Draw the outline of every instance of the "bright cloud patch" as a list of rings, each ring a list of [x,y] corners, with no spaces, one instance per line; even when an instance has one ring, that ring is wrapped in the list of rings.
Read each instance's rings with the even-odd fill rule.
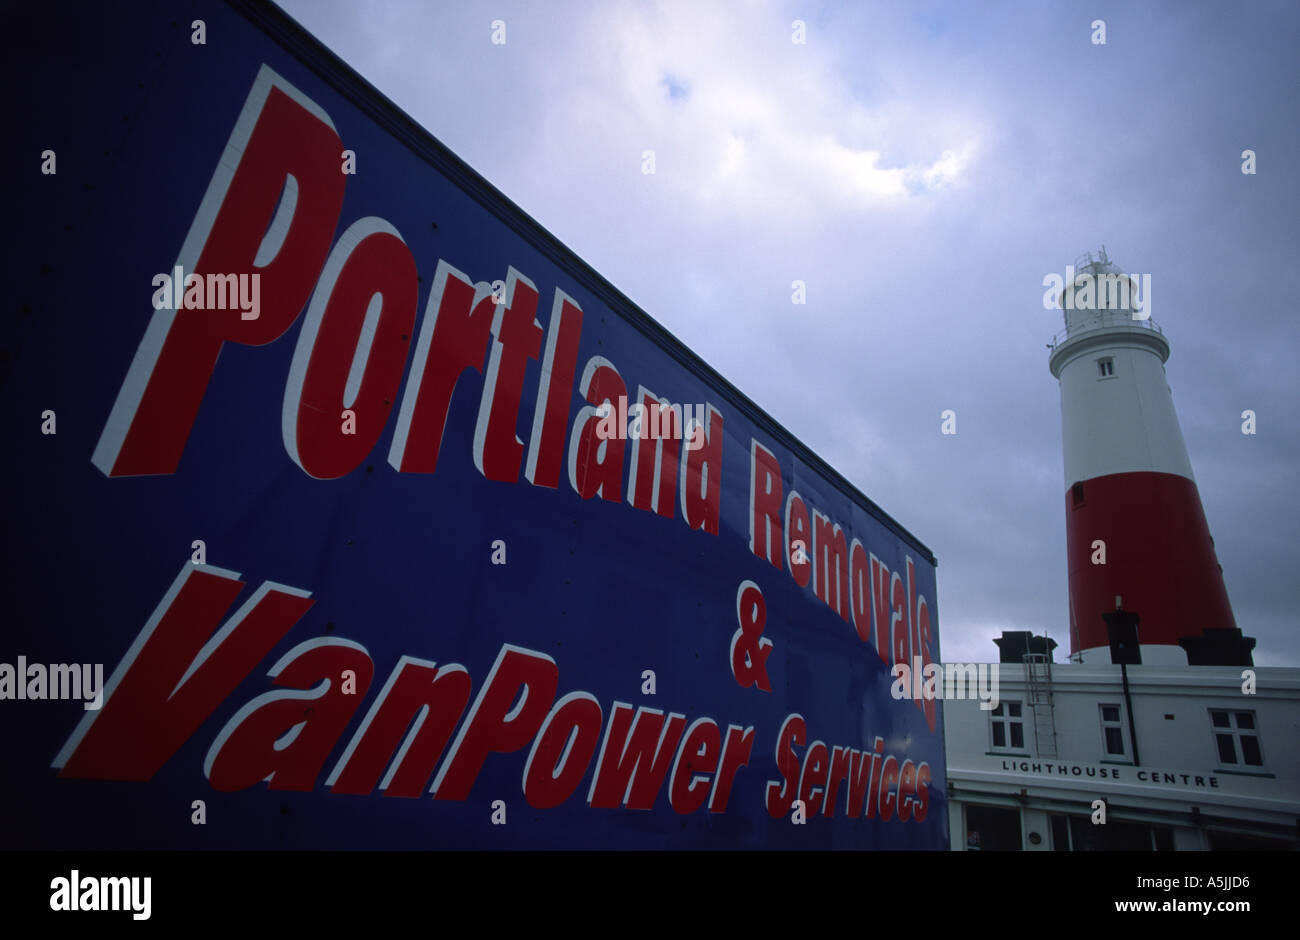
[[[938,108],[900,91],[868,101],[860,100],[847,85],[827,49],[794,44],[781,16],[709,6],[662,4],[654,7],[624,8],[600,19],[601,56],[592,63],[590,99],[606,98],[602,113],[619,115],[618,127],[606,127],[605,141],[645,139],[644,147],[672,155],[660,163],[673,169],[659,181],[689,199],[738,212],[793,212],[810,217],[828,210],[896,204],[947,189],[961,179],[978,148],[948,101]],[[719,37],[727,38],[725,54],[719,54]]]

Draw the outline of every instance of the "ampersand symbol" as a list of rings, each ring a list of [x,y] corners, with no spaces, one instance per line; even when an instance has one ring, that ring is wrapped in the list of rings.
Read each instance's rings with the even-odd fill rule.
[[[754,582],[746,580],[739,587],[737,594],[737,618],[740,626],[733,635],[730,650],[732,675],[743,689],[755,685],[764,692],[772,692],[765,666],[765,662],[773,647],[772,641],[762,637],[766,621],[766,605],[760,589]]]

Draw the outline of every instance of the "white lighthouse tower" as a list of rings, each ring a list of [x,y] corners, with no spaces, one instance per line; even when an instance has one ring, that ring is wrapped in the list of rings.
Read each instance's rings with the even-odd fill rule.
[[[1151,318],[1150,274],[1139,279],[1119,272],[1102,250],[1097,260],[1089,253],[1068,269],[1059,299],[1066,329],[1053,339],[1049,365],[1060,386],[1064,452],[1071,658],[1077,662],[1111,662],[1105,614],[1115,610],[1120,597],[1123,609],[1137,614],[1141,660],[1146,663],[1186,664],[1188,659],[1178,640],[1201,637],[1206,629],[1236,628],[1165,373],[1171,345]]]

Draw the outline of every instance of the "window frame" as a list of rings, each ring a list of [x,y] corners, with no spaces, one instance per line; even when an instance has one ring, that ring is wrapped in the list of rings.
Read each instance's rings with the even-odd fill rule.
[[[1268,763],[1263,752],[1257,711],[1226,706],[1208,708],[1212,741],[1213,754],[1218,766],[1222,768],[1247,773],[1264,771]],[[1246,737],[1253,738],[1259,758],[1259,763],[1247,762],[1244,748],[1240,741]],[[1229,737],[1232,742],[1234,761],[1224,761],[1220,748],[1220,737]],[[1216,724],[1214,718],[1216,713],[1223,713],[1228,717],[1227,727]],[[1244,715],[1249,715],[1251,727],[1245,729],[1239,725],[1239,718]]]
[[[1001,700],[996,708],[989,712],[989,736],[990,752],[999,753],[1031,753],[1025,732],[1025,714],[1024,703],[1019,700]],[[1013,738],[1011,728],[1017,724],[1020,728],[1021,745],[1012,744]],[[1004,729],[1004,744],[998,745],[996,741],[994,727],[999,726]],[[1010,715],[1010,708],[1014,704],[1019,710],[1019,714],[1014,716]]]
[[[1128,752],[1131,745],[1127,738],[1123,705],[1119,703],[1109,702],[1099,702],[1098,707],[1098,713],[1101,742],[1102,760],[1113,760],[1117,759],[1131,762],[1131,757]],[[1112,728],[1118,730],[1120,737],[1121,752],[1115,753],[1110,750],[1107,734],[1107,730]],[[1106,708],[1114,708],[1118,717],[1113,720],[1107,720],[1104,713]]]

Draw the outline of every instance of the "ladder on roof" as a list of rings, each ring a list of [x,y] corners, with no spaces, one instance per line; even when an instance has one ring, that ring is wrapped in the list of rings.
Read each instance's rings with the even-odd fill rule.
[[[1055,727],[1050,655],[1045,653],[1026,653],[1023,658],[1030,706],[1033,710],[1036,751],[1037,756],[1048,758],[1057,758],[1057,739]]]

